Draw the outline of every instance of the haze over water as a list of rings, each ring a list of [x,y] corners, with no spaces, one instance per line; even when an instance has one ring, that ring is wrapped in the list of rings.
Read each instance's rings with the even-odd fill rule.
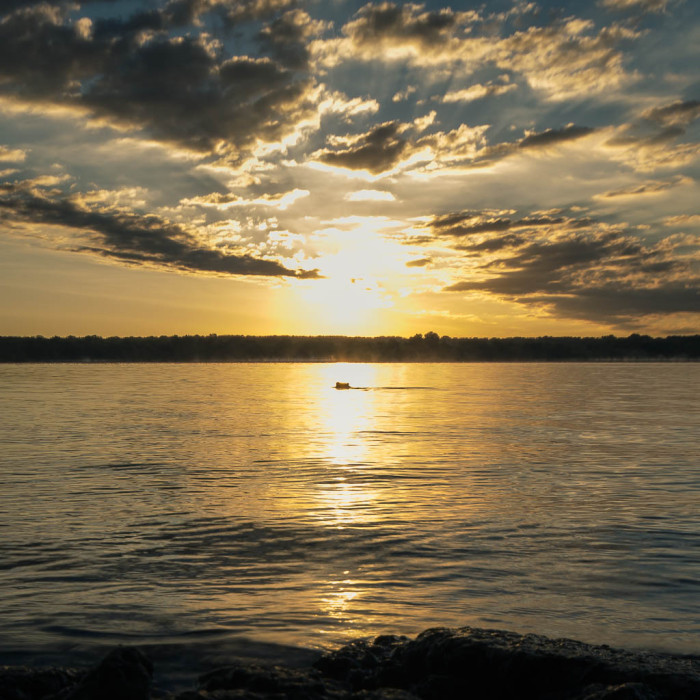
[[[631,647],[697,653],[700,628],[700,486],[697,437],[700,432],[698,364],[292,364],[10,365],[0,366],[0,650],[41,654],[44,650],[130,643],[174,645],[242,639],[314,648],[334,646],[355,637],[390,632],[414,634],[429,626],[484,626]],[[335,391],[338,380],[366,390]]]

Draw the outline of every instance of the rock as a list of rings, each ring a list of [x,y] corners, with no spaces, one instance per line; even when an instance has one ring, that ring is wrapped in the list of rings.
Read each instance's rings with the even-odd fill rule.
[[[567,640],[472,628],[450,629],[431,629],[413,638],[386,635],[370,641],[359,640],[320,657],[313,667],[304,669],[238,663],[201,675],[198,689],[166,693],[151,690],[152,664],[138,649],[123,647],[113,651],[88,673],[65,669],[32,670],[24,668],[0,670],[0,700],[154,700],[158,697],[167,700],[447,700],[469,698],[480,700],[685,700],[700,700],[700,658],[624,651]]]
[[[5,700],[37,700],[56,694],[65,689],[73,686],[81,679],[85,672],[74,669],[48,668],[44,669],[35,669],[24,667],[0,668],[0,699]]]
[[[393,688],[383,688],[375,690],[363,690],[352,694],[348,696],[348,700],[420,700],[419,697],[404,690]]]
[[[378,637],[373,641],[356,640],[338,650],[324,655],[313,666],[328,677],[341,681],[355,688],[367,688],[371,683],[369,679],[373,678],[386,663],[393,650],[410,641],[408,637],[392,635],[384,635]]]
[[[554,640],[539,636],[470,628],[452,629],[437,628],[426,631],[413,640],[395,640],[387,655],[376,654],[377,643],[354,643],[323,657],[315,667],[355,689],[401,688],[426,700],[445,700],[469,697],[505,700],[515,697],[523,699],[572,700],[599,700],[595,694],[590,699],[582,695],[582,689],[598,684],[590,693],[604,693],[599,698],[622,700],[697,700],[700,696],[700,663],[697,657],[675,657],[658,654],[629,652],[567,640]]]
[[[243,690],[265,694],[264,697],[277,694],[282,697],[295,698],[320,698],[327,697],[327,692],[332,689],[328,688],[321,675],[312,671],[291,669],[280,666],[263,666],[252,664],[241,664],[215,670],[201,676],[199,680],[200,688],[208,692],[219,690]]]
[[[153,670],[152,662],[138,649],[131,647],[119,647],[106,655],[99,664],[88,671],[83,678],[74,688],[54,696],[53,700],[149,700]]]
[[[620,685],[604,687],[599,685],[588,687],[581,696],[575,700],[660,700],[660,696],[646,685],[642,683],[625,683]]]

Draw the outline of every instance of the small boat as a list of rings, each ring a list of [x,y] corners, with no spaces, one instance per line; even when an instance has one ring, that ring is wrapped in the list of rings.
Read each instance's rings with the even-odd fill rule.
[[[349,389],[351,388],[349,383],[343,382],[336,382],[335,387],[335,389],[341,390],[344,389]]]

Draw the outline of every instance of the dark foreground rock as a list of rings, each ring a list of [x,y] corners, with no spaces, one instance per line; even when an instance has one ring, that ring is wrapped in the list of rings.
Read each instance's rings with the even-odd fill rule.
[[[304,669],[237,663],[202,674],[195,690],[168,694],[152,688],[153,666],[139,649],[122,647],[111,652],[96,666],[90,670],[6,668],[0,669],[0,700],[289,700],[446,700],[467,698],[477,700],[694,700],[700,699],[700,657],[631,652],[567,640],[481,629],[431,629],[416,637],[381,636],[372,641],[356,641],[320,657],[311,668]]]

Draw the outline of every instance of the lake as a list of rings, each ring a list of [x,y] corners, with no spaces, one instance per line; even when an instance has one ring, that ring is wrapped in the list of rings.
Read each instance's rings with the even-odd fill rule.
[[[33,660],[131,642],[165,648],[239,649],[289,657],[296,650],[329,648],[354,638],[388,632],[414,634],[430,626],[483,626],[623,646],[697,654],[700,629],[700,364],[338,364],[260,363],[256,364],[199,364],[1,365],[0,374],[0,661]],[[337,380],[359,389],[335,390]]]

